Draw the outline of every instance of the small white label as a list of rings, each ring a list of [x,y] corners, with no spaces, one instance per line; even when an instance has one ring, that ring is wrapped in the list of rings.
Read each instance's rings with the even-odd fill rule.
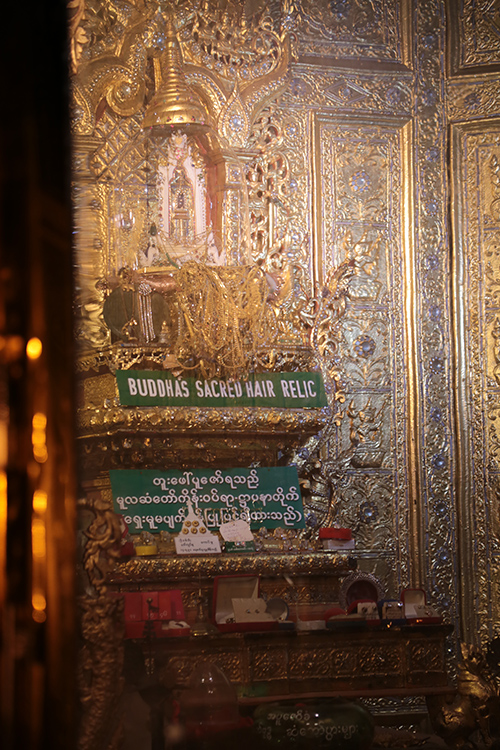
[[[212,534],[198,535],[197,536],[181,534],[175,537],[175,545],[177,554],[181,555],[198,554],[217,554],[221,553],[221,549],[219,540],[217,536]]]
[[[244,520],[236,520],[221,525],[219,530],[224,540],[228,542],[248,542],[253,541],[253,535],[250,529],[250,525]]]

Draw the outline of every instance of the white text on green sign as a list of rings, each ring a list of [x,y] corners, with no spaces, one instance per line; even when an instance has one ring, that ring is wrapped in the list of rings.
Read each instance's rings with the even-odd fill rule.
[[[129,370],[116,372],[121,405],[129,406],[153,406],[157,405],[225,407],[259,406],[293,408],[319,408],[328,405],[321,373],[317,372],[279,373],[269,373],[252,375],[246,379],[233,380],[215,379],[206,380],[191,378],[176,378],[161,371],[148,371]]]
[[[124,517],[131,533],[167,531],[179,532],[188,512],[188,499],[201,514],[208,529],[216,530],[224,523],[241,519],[250,524],[252,529],[285,527],[290,528],[304,528],[303,508],[296,467],[260,467],[252,469],[230,469],[224,470],[194,469],[190,471],[173,470],[164,472],[152,470],[110,470],[114,510]]]

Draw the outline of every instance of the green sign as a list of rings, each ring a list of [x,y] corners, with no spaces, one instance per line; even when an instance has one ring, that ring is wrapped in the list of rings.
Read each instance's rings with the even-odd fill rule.
[[[189,509],[189,504],[200,512],[208,530],[215,531],[224,523],[241,519],[249,522],[252,529],[281,527],[290,528],[303,528],[305,524],[297,471],[295,467],[272,467],[268,468],[214,470],[208,469],[195,469],[188,471],[173,470],[164,472],[152,470],[110,470],[114,510],[124,517],[131,533],[168,531],[179,532]]]
[[[230,407],[258,406],[294,408],[315,408],[327,406],[327,402],[321,372],[311,372],[255,374],[246,379],[234,380],[216,379],[206,380],[191,378],[176,378],[162,371],[118,370],[116,375],[121,405],[130,406],[179,406]]]

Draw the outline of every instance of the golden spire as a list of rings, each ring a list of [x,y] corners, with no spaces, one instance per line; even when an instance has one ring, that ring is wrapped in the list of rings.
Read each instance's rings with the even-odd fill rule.
[[[187,84],[183,69],[182,53],[171,18],[167,18],[166,27],[166,42],[162,80],[159,88],[148,107],[142,124],[143,128],[171,127],[180,128],[206,127],[210,124],[208,114],[204,106]]]

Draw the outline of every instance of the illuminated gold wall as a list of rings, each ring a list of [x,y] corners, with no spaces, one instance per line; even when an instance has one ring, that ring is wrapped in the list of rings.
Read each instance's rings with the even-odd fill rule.
[[[270,35],[262,46],[280,56],[274,75],[237,90],[217,51],[192,41],[195,14],[223,25],[227,3],[172,2],[188,82],[205,102],[224,137],[248,168],[254,259],[267,258],[271,249],[286,241],[290,288],[280,303],[278,348],[300,348],[307,339],[309,321],[330,273],[348,258],[354,263],[345,315],[330,332],[320,361],[332,386],[329,394],[334,419],[320,440],[307,445],[293,457],[313,488],[308,499],[310,509],[329,507],[335,520],[354,529],[361,566],[378,574],[392,596],[408,585],[423,586],[465,639],[487,641],[499,616],[498,485],[500,353],[498,232],[500,219],[500,131],[499,120],[500,6],[495,3],[449,3],[432,0],[284,0],[268,4]],[[102,319],[103,281],[112,269],[109,199],[120,153],[139,130],[145,105],[158,81],[164,14],[138,2],[129,5],[81,1],[73,16],[74,107],[73,114],[80,371],[88,374],[97,363],[122,364]],[[267,4],[246,2],[242,15],[251,23]],[[84,405],[102,414],[111,408],[104,398]]]

